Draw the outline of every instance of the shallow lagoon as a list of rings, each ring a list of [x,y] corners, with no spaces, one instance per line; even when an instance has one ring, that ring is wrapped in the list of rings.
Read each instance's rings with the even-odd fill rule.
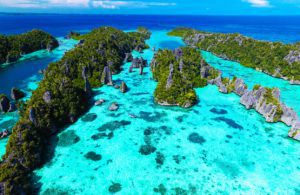
[[[231,77],[235,76],[244,79],[246,84],[248,85],[250,89],[256,84],[260,84],[266,87],[276,87],[280,89],[281,93],[281,100],[290,107],[292,107],[298,114],[300,117],[300,85],[290,85],[289,82],[278,78],[271,77],[265,73],[259,72],[251,68],[247,68],[236,62],[224,60],[208,52],[202,51],[203,56],[210,65],[216,68],[222,72],[224,77]]]
[[[62,57],[66,51],[72,49],[78,41],[73,40],[69,40],[62,38],[58,38],[61,45],[50,53],[45,50],[34,52],[23,57],[17,62],[13,64],[1,65],[0,68],[0,94],[4,93],[9,96],[12,87],[17,87],[23,90],[26,94],[25,100],[31,96],[31,92],[37,88],[38,82],[42,79],[42,75],[37,73],[38,71],[44,69],[48,66],[50,62],[56,61]],[[17,111],[13,113],[3,114],[0,113],[0,131],[1,131],[7,128],[11,129],[14,123],[16,123],[18,119]],[[0,160],[5,151],[5,146],[8,140],[9,139],[0,139]]]
[[[95,90],[95,100],[102,98],[108,101],[99,107],[92,107],[87,114],[59,134],[57,140],[52,142],[55,149],[54,158],[40,169],[35,172],[41,189],[41,194],[57,194],[61,193],[80,194],[109,194],[109,189],[115,182],[114,190],[121,190],[119,194],[155,194],[155,192],[166,192],[171,194],[198,193],[245,193],[249,194],[266,193],[297,194],[300,189],[299,181],[300,177],[300,158],[299,143],[287,138],[288,127],[280,123],[274,124],[265,123],[264,119],[253,110],[247,111],[239,102],[239,97],[233,94],[226,95],[219,93],[216,87],[210,86],[196,90],[200,100],[199,104],[188,110],[170,107],[162,107],[154,104],[152,94],[157,84],[151,79],[151,72],[149,67],[145,68],[145,74],[141,76],[136,69],[135,73],[128,74],[129,62],[120,75],[114,75],[113,79],[119,83],[123,80],[128,84],[129,91],[123,95],[119,90],[106,86]],[[166,32],[156,31],[148,42],[151,46],[173,48],[182,45],[182,41],[177,38],[166,36]],[[114,113],[107,110],[112,101],[120,103],[120,109]],[[149,61],[154,56],[150,48],[141,55]],[[130,119],[129,113],[139,117]],[[229,74],[224,67],[223,74]]]

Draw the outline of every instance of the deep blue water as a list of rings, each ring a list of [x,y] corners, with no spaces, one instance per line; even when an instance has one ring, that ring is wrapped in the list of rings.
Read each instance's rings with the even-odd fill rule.
[[[56,36],[64,36],[71,30],[79,30],[77,31],[88,30],[103,25],[113,26],[124,30],[133,29],[139,26],[144,26],[154,30],[171,29],[178,26],[191,27],[207,31],[228,32],[238,32],[260,39],[276,41],[293,42],[300,40],[300,16],[225,16],[163,16],[131,15],[65,15],[43,14],[0,14],[0,33],[11,34],[21,33],[36,28],[42,29],[51,33]]]
[[[259,39],[274,41],[280,41],[288,43],[295,42],[300,40],[300,16],[285,17],[281,16],[271,16],[273,17],[260,16],[172,16],[122,15],[72,15],[38,14],[0,14],[0,33],[9,35],[22,33],[34,29],[42,29],[52,34],[57,37],[62,37],[72,30],[83,32],[88,31],[94,28],[105,25],[113,26],[123,30],[130,30],[135,29],[140,26],[144,26],[152,30],[169,30],[178,27],[191,27],[201,30],[217,32],[237,32]],[[49,63],[58,59],[56,55],[38,55],[38,60],[32,58],[5,68],[0,68],[0,93],[4,93],[8,94],[12,87],[23,87],[24,83],[23,81],[35,75],[41,69],[45,68]],[[177,42],[162,42],[161,46],[167,45],[169,47],[177,47]]]

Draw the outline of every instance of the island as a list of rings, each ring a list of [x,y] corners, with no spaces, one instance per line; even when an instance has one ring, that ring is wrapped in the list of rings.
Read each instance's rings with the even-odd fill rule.
[[[155,55],[151,63],[151,69],[153,73],[153,77],[158,83],[154,93],[154,98],[157,103],[163,106],[179,106],[185,108],[189,108],[196,104],[198,100],[194,88],[206,87],[209,84],[217,86],[220,92],[227,94],[230,93],[234,93],[241,97],[239,102],[248,109],[254,109],[264,117],[266,121],[271,123],[278,122],[282,122],[291,127],[288,136],[296,140],[300,140],[300,122],[297,113],[280,101],[280,90],[276,88],[272,88],[264,87],[258,84],[254,86],[251,91],[242,79],[234,77],[233,79],[222,77],[222,73],[209,65],[202,57],[200,53],[197,49],[190,47],[184,47],[173,50],[159,50]]]
[[[22,57],[22,55],[28,54],[39,50],[46,49],[49,51],[51,51],[59,46],[59,44],[56,38],[55,38],[51,35],[50,34],[40,30],[33,30],[24,34],[7,36],[3,35],[0,35],[0,64],[7,63],[11,63],[15,62]]]
[[[6,152],[0,165],[0,189],[6,194],[34,194],[33,184],[32,171],[43,164],[47,159],[47,155],[50,149],[50,137],[56,135],[62,127],[75,122],[92,104],[91,99],[93,92],[91,88],[113,83],[111,75],[119,72],[126,56],[126,53],[130,53],[133,49],[142,49],[147,48],[145,41],[150,35],[146,28],[142,31],[126,33],[111,27],[102,27],[84,35],[80,35],[81,42],[72,50],[66,53],[60,61],[51,63],[45,71],[43,79],[28,101],[23,104],[20,109],[20,119],[14,127],[6,148]]]
[[[159,50],[155,55],[151,63],[151,69],[153,73],[153,77],[158,83],[158,84],[154,93],[155,100],[158,104],[168,106],[180,106],[186,108],[193,106],[198,100],[194,88],[206,86],[208,79],[216,78],[219,74],[219,72],[209,66],[203,59],[200,53],[195,49],[188,47],[178,48],[173,51],[169,50]]]
[[[290,44],[284,44],[280,42],[273,42],[256,40],[237,33],[233,34],[215,33],[205,32],[187,28],[177,28],[170,32],[169,35],[182,37],[185,43],[189,46],[211,52],[221,58],[241,63],[244,66],[252,68],[278,78],[289,80],[291,84],[300,84],[300,43]]]

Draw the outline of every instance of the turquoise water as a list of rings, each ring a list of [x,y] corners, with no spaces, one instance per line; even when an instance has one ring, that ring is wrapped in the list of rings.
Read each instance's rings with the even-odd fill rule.
[[[202,54],[206,61],[212,66],[216,68],[222,72],[224,77],[231,77],[235,76],[244,79],[246,84],[251,88],[256,84],[260,84],[266,87],[276,87],[280,89],[281,93],[281,100],[290,107],[294,109],[300,117],[300,85],[290,85],[289,82],[278,78],[271,77],[265,73],[259,72],[251,68],[247,68],[236,62],[224,60],[208,52],[202,51]]]
[[[280,123],[274,124],[265,123],[265,119],[253,110],[247,111],[239,102],[239,97],[233,94],[226,95],[218,92],[216,86],[210,86],[195,90],[201,101],[192,108],[187,110],[171,107],[161,107],[153,102],[153,94],[156,84],[151,78],[151,72],[149,67],[145,68],[145,74],[141,76],[138,71],[128,74],[130,63],[126,63],[121,73],[112,77],[117,82],[125,81],[129,87],[129,91],[123,95],[119,90],[106,86],[95,90],[95,100],[102,98],[106,100],[103,105],[91,108],[86,115],[60,133],[57,140],[53,140],[54,155],[51,161],[35,172],[41,194],[109,194],[109,188],[114,182],[121,185],[120,194],[153,194],[157,191],[173,194],[187,192],[191,194],[215,193],[254,194],[276,193],[283,194],[296,194],[300,192],[300,156],[299,143],[287,138],[288,127]],[[168,37],[164,31],[156,31],[148,42],[150,46],[174,48],[183,44],[180,39],[173,37]],[[134,55],[141,55],[150,62],[154,52],[150,49],[141,54],[134,53]],[[120,106],[119,110],[115,112],[108,111],[108,107],[113,102],[118,102]],[[230,74],[231,70],[226,73],[226,69],[222,69],[225,74]],[[132,119],[129,114],[138,116]],[[143,154],[140,149],[147,149]]]
[[[0,92],[5,94],[10,95],[10,89],[13,87],[17,87],[23,90],[26,94],[25,99],[29,99],[33,90],[37,89],[38,83],[42,78],[42,74],[38,74],[38,70],[46,68],[49,63],[58,60],[63,56],[65,52],[73,48],[73,46],[79,42],[74,40],[69,40],[62,38],[58,38],[61,45],[50,53],[45,50],[38,51],[24,56],[17,63],[10,65],[6,65],[6,67],[1,66]],[[15,113],[0,114],[0,131],[7,128],[11,129],[18,119],[18,112],[13,112]],[[8,139],[0,139],[0,160],[5,151],[5,147]]]

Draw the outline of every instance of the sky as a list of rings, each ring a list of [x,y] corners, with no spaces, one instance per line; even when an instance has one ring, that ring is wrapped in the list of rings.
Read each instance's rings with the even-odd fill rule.
[[[0,0],[0,12],[43,13],[61,13],[100,14],[150,14],[183,15],[300,15],[300,0],[146,0],[148,1],[142,0]]]

